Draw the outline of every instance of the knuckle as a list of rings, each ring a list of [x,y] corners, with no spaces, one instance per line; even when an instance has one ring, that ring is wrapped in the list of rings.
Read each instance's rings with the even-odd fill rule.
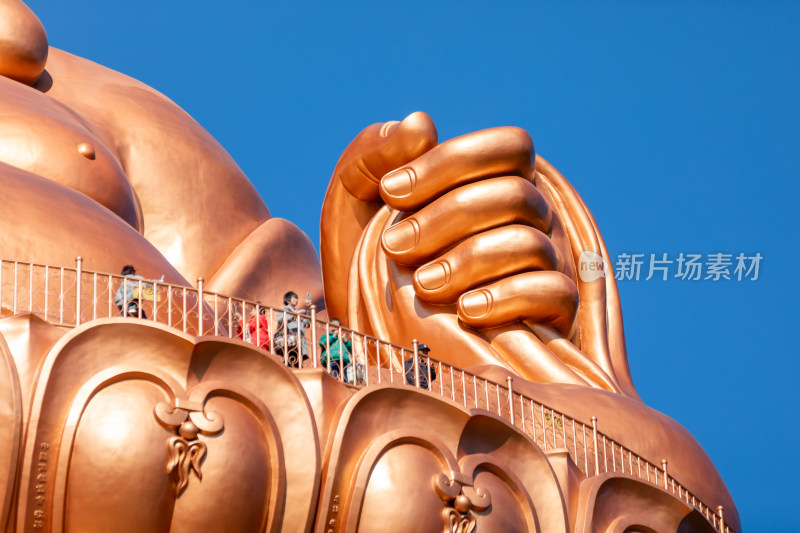
[[[532,148],[533,144],[530,134],[522,128],[514,126],[508,126],[503,128],[504,134],[508,136],[508,140],[523,147],[527,146]]]
[[[505,185],[508,189],[507,194],[514,197],[525,198],[533,196],[539,196],[539,194],[535,187],[530,181],[518,176],[511,176],[506,179]]]
[[[577,286],[573,280],[564,274],[559,272],[552,272],[557,290],[555,291],[558,295],[558,301],[561,307],[571,315],[574,315],[577,311],[579,303],[579,292]]]
[[[513,224],[502,228],[504,238],[515,247],[526,250],[538,250],[542,248],[551,248],[552,246],[549,239],[539,230],[529,225],[517,224]]]

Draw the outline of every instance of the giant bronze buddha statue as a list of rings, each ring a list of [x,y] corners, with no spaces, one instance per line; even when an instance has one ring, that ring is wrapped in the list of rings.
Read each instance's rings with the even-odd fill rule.
[[[281,359],[242,340],[121,316],[87,317],[68,327],[7,302],[21,281],[0,268],[0,415],[4,423],[0,440],[1,526],[7,531],[446,531],[594,531],[623,532],[740,530],[739,518],[729,492],[709,457],[683,426],[640,402],[629,373],[616,280],[606,269],[609,256],[591,213],[567,180],[535,151],[530,135],[517,127],[498,127],[439,142],[433,120],[423,113],[367,127],[346,147],[332,175],[321,213],[321,262],[309,238],[288,220],[275,219],[237,164],[205,130],[168,98],[138,81],[50,46],[40,21],[20,0],[0,0],[0,120],[1,259],[60,268],[81,257],[84,270],[114,273],[129,262],[145,277],[192,288],[202,278],[203,290],[278,307],[287,290],[309,291],[319,318],[338,316],[351,329],[406,348],[421,338],[451,371],[463,368],[458,400],[456,380],[424,390],[395,380],[348,386],[321,368],[288,369]],[[360,354],[375,376],[385,376],[394,364],[365,349]],[[487,389],[485,406],[478,406],[478,378]],[[600,428],[603,447],[586,445]],[[507,385],[508,406],[501,408],[500,385]]]

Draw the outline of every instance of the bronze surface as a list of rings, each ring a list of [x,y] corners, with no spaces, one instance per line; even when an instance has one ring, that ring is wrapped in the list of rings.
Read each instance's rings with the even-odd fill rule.
[[[48,45],[43,25],[20,0],[0,0],[0,188],[2,195],[0,258],[52,266],[72,266],[79,254],[87,271],[114,272],[131,262],[144,277],[186,286],[205,278],[203,289],[277,306],[284,291],[310,292],[314,303],[348,327],[405,347],[420,338],[440,360],[510,387],[579,421],[598,417],[604,434],[654,465],[669,456],[669,473],[706,503],[723,506],[726,527],[741,529],[736,507],[714,465],[693,437],[678,423],[644,405],[634,389],[627,360],[618,293],[613,275],[586,282],[577,275],[581,251],[609,258],[597,225],[580,196],[556,169],[535,152],[530,134],[516,127],[497,127],[440,142],[432,119],[424,113],[367,127],[346,147],[334,170],[321,212],[321,265],[310,240],[293,223],[275,218],[231,157],[205,130],[168,98],[138,81]],[[369,387],[343,385],[321,369],[292,371],[278,358],[243,341],[220,338],[217,318],[205,330],[200,305],[200,327],[185,332],[154,321],[106,316],[67,327],[54,325],[0,299],[0,441],[0,475],[3,491],[0,526],[4,531],[520,531],[713,531],[718,517],[703,516],[685,496],[622,472],[582,472],[567,452],[567,434],[548,451],[514,423],[527,417],[502,416],[500,393],[483,408],[468,409],[465,373],[457,384],[450,369],[452,400],[402,383],[373,383],[392,362],[376,368],[368,347],[355,351],[372,368]],[[555,442],[556,415],[542,411],[542,428],[549,423]],[[0,288],[22,282],[3,278]]]

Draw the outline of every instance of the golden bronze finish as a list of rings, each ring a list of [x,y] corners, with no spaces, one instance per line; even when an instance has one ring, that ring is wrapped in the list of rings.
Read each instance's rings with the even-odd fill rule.
[[[203,412],[203,406],[187,402],[180,408],[171,406],[165,402],[160,402],[155,409],[156,418],[161,424],[170,429],[177,430],[177,435],[170,436],[167,442],[167,446],[169,458],[166,470],[168,474],[174,474],[177,479],[175,489],[176,497],[181,495],[188,485],[191,472],[195,473],[199,480],[202,480],[201,462],[205,459],[207,448],[205,443],[196,439],[202,429],[204,435],[214,435],[222,431],[224,424],[220,414],[214,412],[210,417]]]
[[[470,510],[485,511],[491,503],[491,496],[487,491],[481,488],[475,489],[468,484],[462,485],[462,483],[454,479],[449,479],[445,474],[439,474],[433,478],[434,487],[437,493],[447,506],[441,511],[444,524],[444,531],[450,533],[471,533],[476,527],[476,518],[470,514]]]
[[[684,427],[640,402],[629,372],[617,289],[613,274],[586,282],[580,275],[582,252],[609,260],[598,226],[580,196],[557,170],[535,152],[530,134],[516,127],[491,128],[439,143],[434,122],[425,112],[365,128],[344,150],[331,178],[321,213],[321,265],[310,240],[293,223],[275,218],[231,157],[206,131],[166,97],[138,81],[49,46],[43,25],[20,0],[0,0],[0,189],[4,199],[0,245],[0,531],[313,531],[317,532],[392,531],[479,533],[485,531],[739,531],[740,523],[734,502],[709,457]],[[309,359],[275,355],[276,309],[287,290],[313,295],[308,317]],[[320,366],[321,338],[333,330],[350,338],[353,378]],[[133,263],[146,281],[134,280],[141,305],[138,317],[122,317],[113,300],[124,263]],[[249,339],[239,331],[264,309],[268,339]],[[344,327],[330,328],[325,315],[342,317]],[[432,347],[430,357],[418,349],[418,340]]]
[[[277,530],[300,531],[308,527],[319,476],[319,455],[315,424],[302,388],[281,363],[235,341],[206,340],[196,342],[170,328],[131,319],[104,319],[68,333],[50,351],[42,365],[22,461],[18,514],[19,527],[34,528],[35,513],[41,511],[44,529],[58,531],[64,528],[85,531],[147,531],[190,526],[211,531]],[[47,444],[46,466],[42,464],[41,443]],[[208,506],[222,496],[226,506]],[[189,475],[198,477],[197,483],[189,482]],[[36,481],[45,468],[44,481]],[[106,355],[113,346],[113,360]]]
[[[44,29],[41,23],[34,13],[20,0],[1,0],[0,5],[0,75],[31,86],[38,80],[44,69],[48,54],[48,40]]]
[[[326,304],[332,309],[348,308],[350,325],[384,338],[399,338],[405,345],[421,331],[429,331],[426,341],[433,347],[461,354],[454,363],[468,366],[493,360],[528,379],[582,383],[637,396],[626,380],[629,373],[624,357],[617,355],[618,371],[612,363],[607,331],[596,337],[598,314],[585,311],[597,306],[592,297],[597,288],[585,289],[578,307],[579,282],[573,263],[579,252],[574,236],[570,241],[571,219],[552,198],[560,191],[537,185],[547,179],[532,169],[533,146],[527,133],[516,128],[495,128],[444,142],[386,175],[379,191],[387,204],[382,210],[369,203],[374,214],[368,223],[353,216],[341,189],[350,190],[356,176],[337,165],[323,210],[322,226],[361,233],[359,247],[351,246],[359,237],[343,237],[322,243],[323,264],[350,265],[347,295],[332,287]],[[342,157],[351,168],[359,153],[380,153],[381,145],[370,135],[370,127],[353,142]],[[552,349],[535,333],[539,325],[552,327],[556,333],[577,346],[578,350]],[[415,148],[429,138],[428,129],[419,132]],[[518,254],[503,253],[520,241]],[[364,188],[375,183],[362,173]],[[335,186],[346,175],[348,185]],[[597,241],[595,229],[575,228],[590,232]],[[496,328],[512,324],[501,333]]]
[[[211,289],[264,301],[277,301],[289,289],[310,292],[315,303],[323,305],[319,263],[311,241],[287,220],[273,220],[256,190],[221,146],[179,107],[156,91],[128,77],[56,49],[50,49],[38,19],[18,0],[1,0],[0,23],[0,110],[5,118],[0,126],[0,175],[5,208],[2,218],[6,226],[21,225],[18,231],[6,233],[0,243],[1,256],[43,264],[70,264],[76,255],[83,255],[86,268],[117,273],[126,258],[136,258],[139,274],[185,284],[203,276]],[[25,66],[24,58],[38,55],[38,71]],[[8,69],[27,73],[22,80],[39,90],[24,86]],[[95,202],[73,196],[59,184],[84,194]],[[276,257],[296,257],[298,268]],[[104,231],[71,231],[76,227],[100,228]],[[224,225],[211,213],[224,213]],[[255,264],[265,266],[252,276]],[[46,75],[38,79],[46,63]]]
[[[170,437],[167,444],[168,451],[170,456],[166,471],[169,475],[175,473],[177,478],[176,489],[176,497],[180,495],[188,485],[189,476],[193,470],[199,480],[202,480],[202,474],[200,464],[205,457],[206,453],[206,445],[199,441],[193,440],[190,442],[184,435]]]

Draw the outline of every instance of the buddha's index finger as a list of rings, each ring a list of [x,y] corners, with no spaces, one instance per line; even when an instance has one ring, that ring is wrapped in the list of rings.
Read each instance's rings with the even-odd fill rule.
[[[382,178],[380,186],[380,195],[390,207],[403,211],[414,211],[458,186],[491,177],[515,175],[528,179],[533,166],[534,150],[530,135],[525,130],[514,127],[500,127],[475,132],[446,141],[400,168],[389,173]]]

